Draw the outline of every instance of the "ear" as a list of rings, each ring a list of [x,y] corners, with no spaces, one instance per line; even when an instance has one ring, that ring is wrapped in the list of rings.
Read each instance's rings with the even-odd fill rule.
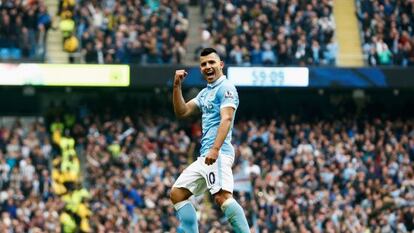
[[[221,60],[220,62],[220,66],[223,70],[224,66],[224,61]]]

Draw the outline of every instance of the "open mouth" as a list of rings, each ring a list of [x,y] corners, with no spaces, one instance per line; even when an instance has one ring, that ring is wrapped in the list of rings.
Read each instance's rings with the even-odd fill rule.
[[[214,70],[209,70],[205,72],[206,77],[210,79],[215,77],[215,73]]]

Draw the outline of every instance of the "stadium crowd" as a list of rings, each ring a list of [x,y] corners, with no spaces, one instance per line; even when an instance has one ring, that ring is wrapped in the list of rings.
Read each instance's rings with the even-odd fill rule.
[[[412,120],[397,120],[393,121],[377,118],[369,120],[359,120],[345,119],[332,121],[304,122],[292,118],[291,121],[273,121],[262,124],[253,121],[241,122],[236,127],[241,135],[245,134],[245,140],[240,141],[239,151],[242,158],[249,158],[254,176],[254,199],[251,203],[252,210],[258,214],[258,227],[261,232],[410,232],[414,229],[413,214],[414,182],[412,162],[414,158],[414,125]]]
[[[47,117],[50,127],[38,122],[24,128],[18,121],[10,128],[2,127],[0,137],[1,201],[0,210],[2,217],[0,224],[1,229],[12,229],[16,232],[34,232],[42,231],[65,232],[175,232],[178,223],[169,198],[169,190],[179,174],[198,153],[198,144],[201,134],[200,121],[181,122],[170,117],[144,112],[125,114],[108,108],[104,114],[95,114],[82,106],[76,115],[66,114],[59,119]],[[235,182],[235,195],[245,210],[253,230],[260,232],[408,232],[414,231],[414,121],[373,118],[324,120],[309,121],[293,115],[289,118],[265,120],[239,118],[234,126],[233,140],[236,150],[236,158],[234,166]],[[198,209],[200,232],[223,232],[231,230],[221,212],[213,203],[209,195],[192,199]],[[76,151],[82,164],[77,161]],[[81,169],[85,173],[76,175]]]
[[[149,64],[160,64],[181,63],[186,50],[187,33],[189,24],[188,17],[187,1],[179,0],[170,1],[166,0],[158,1],[153,0],[147,1],[140,0],[136,1],[116,1],[112,0],[102,1],[95,1],[87,0],[70,3],[70,1],[64,0],[61,5],[61,10],[63,19],[68,19],[74,22],[75,26],[70,28],[66,33],[68,38],[72,37],[74,45],[67,48],[76,49],[78,43],[85,63],[126,63]]]
[[[200,47],[215,45],[229,64],[247,65],[251,64],[278,65],[335,65],[337,45],[333,38],[335,27],[332,15],[331,0],[325,0],[320,5],[318,1],[313,1],[308,4],[296,0],[291,1],[264,1],[256,3],[237,1],[213,1],[214,14],[205,18],[205,27],[203,31],[203,43]],[[58,14],[61,20],[58,28],[62,31],[65,51],[72,53],[79,52],[86,63],[120,63],[159,64],[182,63],[186,51],[189,22],[188,17],[188,0],[160,1],[128,1],[126,5],[119,1],[86,1],[60,0]],[[45,58],[47,32],[52,24],[52,20],[43,1],[8,1],[0,5],[1,16],[0,21],[0,59]]]
[[[363,51],[365,58],[370,66],[386,66],[391,65],[406,66],[410,66],[414,65],[414,5],[413,1],[367,0],[358,0],[358,17],[360,21],[364,42],[363,47]]]
[[[414,178],[413,174],[414,146],[414,125],[412,120],[391,120],[376,118],[361,120],[346,119],[309,122],[293,116],[285,120],[240,120],[235,124],[233,140],[237,152],[234,170],[236,178],[236,195],[245,209],[253,228],[259,232],[411,232],[414,228]],[[169,199],[168,191],[180,172],[197,152],[197,146],[201,133],[199,122],[185,123],[163,116],[141,113],[112,118],[107,114],[100,116],[88,115],[74,125],[72,133],[76,141],[84,145],[87,176],[90,194],[89,207],[94,214],[90,219],[91,231],[140,232],[174,232],[178,223]],[[207,197],[193,198],[199,210],[200,232],[221,232],[227,228],[221,213]],[[250,180],[251,184],[241,190],[243,179]]]
[[[39,122],[35,122],[29,125],[24,125],[18,119],[9,127],[2,126],[0,129],[0,209],[1,215],[0,226],[1,232],[60,232],[59,213],[64,204],[53,193],[51,174],[49,167],[49,162],[52,157],[52,153],[53,149],[49,139],[49,134],[44,124]]]
[[[293,117],[288,121],[239,121],[236,125],[233,139],[237,150],[235,174],[245,173],[251,175],[252,191],[240,191],[237,195],[255,228],[260,232],[409,232],[414,231],[414,180],[412,163],[414,158],[414,121],[394,121],[378,119],[359,121],[348,119],[332,121],[303,122]],[[177,224],[171,204],[168,198],[168,191],[179,173],[185,166],[197,140],[200,136],[200,129],[197,122],[182,128],[176,122],[164,117],[148,115],[134,118],[129,116],[110,121],[101,121],[96,118],[85,127],[86,156],[92,196],[91,207],[95,214],[90,221],[93,228],[118,231],[125,229],[139,232],[166,231],[172,230]],[[205,199],[198,200],[201,232],[215,232],[214,229],[223,230],[223,217],[215,220],[215,216],[222,216],[218,208],[210,208]]]
[[[335,25],[332,12],[333,0],[323,0],[303,1],[299,0],[261,1],[223,1],[215,0],[212,4],[214,9],[211,14],[205,17],[205,25],[202,32],[203,43],[199,48],[213,46],[225,60],[227,64],[247,65],[335,65],[338,47],[334,39]]]
[[[332,11],[332,0],[320,0],[306,1],[296,0],[264,1],[225,1],[213,0],[211,10],[206,10],[209,6],[206,1],[200,1],[203,7],[202,43],[199,48],[213,45],[228,64],[247,65],[335,65],[338,51],[338,45],[334,38],[335,26]],[[187,0],[161,1],[127,1],[127,5],[115,0],[97,1],[85,0],[81,1],[60,0],[58,15],[62,18],[59,27],[68,43],[64,47],[69,52],[79,51],[86,63],[118,63],[161,64],[182,63],[187,50],[189,21]],[[357,15],[360,22],[363,41],[363,53],[368,64],[372,66],[383,65],[410,66],[414,64],[414,20],[413,13],[414,5],[411,1],[369,0],[357,0]],[[27,58],[44,59],[46,54],[46,41],[47,33],[52,24],[52,19],[48,12],[44,1],[6,1],[0,5],[0,59],[18,59]]]
[[[0,59],[24,59],[31,58],[44,59],[46,52],[46,42],[47,32],[51,26],[52,21],[45,4],[43,1],[0,1]]]

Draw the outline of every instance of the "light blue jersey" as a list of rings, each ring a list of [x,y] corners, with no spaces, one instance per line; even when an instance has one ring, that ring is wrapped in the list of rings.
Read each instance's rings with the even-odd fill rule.
[[[221,118],[220,113],[221,108],[226,107],[233,107],[236,111],[239,104],[239,100],[237,91],[234,85],[224,76],[222,76],[213,83],[207,85],[195,98],[195,102],[202,113],[202,134],[200,154],[202,156],[206,156],[215,141]],[[219,154],[234,156],[234,149],[231,143],[233,125],[232,121],[231,127],[223,144],[220,149]]]

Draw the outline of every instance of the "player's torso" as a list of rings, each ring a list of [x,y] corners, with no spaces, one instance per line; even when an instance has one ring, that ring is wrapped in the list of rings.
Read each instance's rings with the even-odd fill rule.
[[[203,135],[212,127],[219,124],[220,122],[220,102],[218,94],[218,91],[220,87],[220,85],[218,85],[212,88],[208,87],[207,88],[203,89],[199,99],[200,103],[200,108],[202,115],[202,125]]]
[[[237,108],[238,97],[236,92],[227,79],[221,78],[218,83],[212,85],[210,84],[199,93],[198,100],[199,108],[202,114],[202,134],[200,154],[202,156],[206,155],[213,144],[217,136],[220,123],[221,119],[221,108],[225,99],[229,100],[229,98],[234,101],[233,105]],[[222,146],[219,153],[229,155],[234,155],[234,149],[231,144],[231,129],[230,129]],[[229,94],[233,88],[234,94],[229,97]],[[228,89],[228,91],[224,91]]]

